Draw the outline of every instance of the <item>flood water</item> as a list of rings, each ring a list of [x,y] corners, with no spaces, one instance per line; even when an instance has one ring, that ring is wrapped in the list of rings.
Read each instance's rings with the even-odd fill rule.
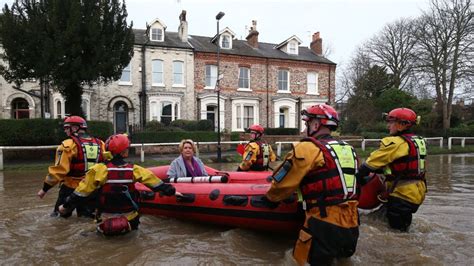
[[[162,217],[142,216],[139,230],[128,235],[110,238],[106,238],[95,233],[95,227],[89,219],[73,217],[67,219],[49,217],[57,196],[57,189],[52,189],[43,200],[37,199],[36,193],[41,187],[45,171],[28,171],[0,172],[0,265],[82,265],[86,264],[115,265],[222,265],[259,264],[294,265],[291,258],[291,250],[295,236],[269,234],[239,229],[232,229],[194,223]],[[409,233],[401,233],[389,229],[384,222],[371,216],[361,215],[360,236],[356,253],[348,260],[336,261],[337,265],[473,265],[474,229],[474,153],[461,155],[437,155],[428,157],[428,194],[425,202],[415,215]],[[227,170],[236,169],[236,164],[209,165],[218,169]]]

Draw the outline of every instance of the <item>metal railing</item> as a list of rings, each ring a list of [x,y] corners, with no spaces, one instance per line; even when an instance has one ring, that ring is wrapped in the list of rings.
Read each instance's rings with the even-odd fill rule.
[[[474,140],[474,137],[449,137],[448,140],[448,150],[451,150],[452,146],[452,141],[456,139],[460,139],[461,141],[461,147],[465,147],[465,141],[466,139],[470,140]]]
[[[4,169],[3,150],[28,150],[51,149],[56,149],[58,145],[49,145],[47,146],[0,146],[0,171]],[[145,157],[145,146],[178,146],[180,142],[174,142],[172,143],[146,143],[140,144],[136,143],[131,145],[131,147],[140,147],[140,161],[144,163]],[[381,139],[346,139],[343,141],[350,142],[360,142],[362,150],[366,150],[366,144],[370,142],[377,142]],[[465,140],[474,140],[474,137],[449,137],[448,140],[448,148],[450,151],[453,144],[453,140],[461,139],[461,146],[465,148]],[[292,141],[287,142],[274,142],[277,146],[277,156],[281,158],[282,148],[282,144],[293,144],[298,142]],[[428,138],[425,138],[425,140],[430,140],[439,141],[439,147],[443,149],[443,137],[432,137]],[[247,141],[221,141],[221,144],[242,144],[247,143]],[[196,142],[196,146],[203,145],[216,145],[218,142]]]
[[[47,146],[0,146],[0,171],[4,170],[4,165],[3,150],[33,150],[31,151],[40,150],[44,150],[55,149],[59,146],[55,145],[49,145]],[[155,143],[131,144],[131,147],[140,147],[140,161],[144,163],[145,157],[145,146],[178,146],[180,142],[174,142],[172,143]],[[240,144],[247,143],[247,141],[221,141],[221,144]],[[218,142],[195,142],[196,146],[203,145],[214,145]],[[199,153],[199,148],[198,151]]]
[[[360,142],[361,144],[361,148],[364,152],[366,149],[366,144],[370,142],[380,142],[381,139],[341,139],[344,141],[349,143],[352,142]],[[298,142],[275,142],[275,143],[277,146],[277,156],[281,157],[281,150],[282,144],[293,144]],[[439,147],[442,148],[443,148],[443,137],[430,137],[428,138],[423,138],[426,140],[434,140],[439,141]],[[464,143],[462,144],[463,146],[461,147],[464,147]]]

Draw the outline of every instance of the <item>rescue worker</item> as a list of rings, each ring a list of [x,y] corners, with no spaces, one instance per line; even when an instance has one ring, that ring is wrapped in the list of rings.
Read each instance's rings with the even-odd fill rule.
[[[306,128],[307,138],[302,139],[286,156],[283,162],[272,174],[272,184],[266,195],[267,199],[273,202],[278,202],[290,197],[297,191],[298,199],[305,213],[305,220],[293,250],[293,256],[299,265],[303,265],[307,262],[313,265],[330,265],[335,258],[346,258],[352,256],[355,251],[359,234],[358,203],[357,199],[355,174],[358,164],[357,156],[353,147],[345,142],[333,138],[330,132],[337,129],[339,123],[338,114],[331,106],[324,104],[318,104],[307,108],[301,112]]]
[[[98,226],[97,230],[105,235],[117,235],[126,233],[132,230],[138,229],[139,223],[138,202],[139,194],[135,187],[134,183],[139,182],[144,184],[156,192],[158,191],[167,196],[171,196],[177,194],[173,186],[165,183],[158,178],[149,170],[140,166],[128,163],[124,159],[128,157],[130,142],[126,134],[118,134],[109,137],[106,143],[106,148],[113,156],[112,160],[94,165],[87,173],[74,192],[69,196],[64,204],[59,207],[59,211],[64,214],[70,213],[72,209],[83,201],[96,190],[99,190],[99,203],[97,217]]]
[[[60,186],[58,197],[53,212],[50,216],[55,216],[59,215],[58,211],[58,207],[65,202],[66,198],[72,193],[79,183],[84,178],[86,171],[95,164],[104,160],[105,145],[103,141],[88,134],[86,121],[81,116],[70,116],[65,118],[63,128],[68,138],[58,146],[55,157],[55,165],[48,167],[48,174],[44,180],[43,187],[37,194],[41,200],[51,188],[59,184]],[[94,217],[95,207],[95,202],[92,197],[91,200],[77,207],[76,211],[78,216]],[[65,218],[69,217],[72,214],[60,215]]]
[[[270,145],[263,141],[261,139],[264,133],[264,128],[258,124],[254,124],[248,128],[251,137],[250,141],[246,144],[244,153],[243,154],[243,159],[238,168],[237,171],[267,171],[269,168],[269,163],[276,160],[276,156],[272,149],[271,145]]]
[[[407,232],[412,221],[412,214],[416,212],[424,200],[427,190],[425,176],[425,157],[427,153],[426,144],[423,138],[411,133],[411,127],[419,122],[419,118],[414,111],[408,108],[397,108],[392,110],[388,114],[384,114],[390,136],[386,137],[381,140],[379,149],[371,153],[367,159],[361,166],[357,175],[358,182],[363,185],[369,181],[369,173],[374,172],[383,172],[385,179],[386,191],[385,195],[381,195],[381,200],[386,202],[384,210],[390,227]]]

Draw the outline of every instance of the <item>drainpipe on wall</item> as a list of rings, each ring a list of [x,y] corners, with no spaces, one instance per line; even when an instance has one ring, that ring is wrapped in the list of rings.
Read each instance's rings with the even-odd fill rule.
[[[270,124],[269,123],[270,118],[269,117],[269,61],[267,57],[266,62],[266,128],[269,128]]]
[[[330,106],[331,102],[331,65],[328,65],[328,103]]]
[[[142,128],[144,128],[146,124],[146,62],[145,58],[146,48],[146,43],[142,45],[141,50],[141,70],[142,86],[140,94],[139,92],[140,100],[140,123]]]
[[[302,130],[301,129],[301,117],[302,105],[302,101],[301,97],[298,97],[297,100],[298,100],[297,105],[297,111],[298,127],[298,131]]]
[[[146,24],[145,41],[141,48],[141,66],[142,88],[140,94],[139,92],[140,102],[140,107],[141,111],[140,122],[142,128],[144,128],[146,124],[146,101],[147,97],[146,88],[146,78],[147,80],[146,73],[146,45],[148,44],[149,40],[149,35],[150,25]]]

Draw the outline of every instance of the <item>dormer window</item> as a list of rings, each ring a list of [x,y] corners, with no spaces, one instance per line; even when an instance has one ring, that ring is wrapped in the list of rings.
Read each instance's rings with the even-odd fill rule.
[[[151,41],[163,41],[163,29],[159,28],[152,28],[151,31],[151,36],[150,34]]]
[[[297,36],[293,35],[293,36],[287,39],[281,43],[276,46],[275,49],[278,49],[288,54],[293,55],[298,55],[299,51],[299,46],[302,42],[301,41]]]
[[[149,32],[147,33],[149,36],[150,41],[154,41],[163,42],[165,37],[165,31],[167,27],[166,26],[162,21],[157,18],[150,24]]]
[[[227,35],[223,35],[221,36],[222,40],[222,48],[229,49],[230,47],[230,37]]]
[[[291,54],[298,54],[297,43],[293,41],[291,41],[290,43],[289,41],[288,48],[288,53]]]
[[[217,43],[217,39],[219,39],[218,44],[219,42],[220,48],[225,49],[232,49],[232,44],[235,33],[228,28],[223,29],[225,30],[220,31],[220,33],[212,38],[211,41],[211,42],[215,44]]]

